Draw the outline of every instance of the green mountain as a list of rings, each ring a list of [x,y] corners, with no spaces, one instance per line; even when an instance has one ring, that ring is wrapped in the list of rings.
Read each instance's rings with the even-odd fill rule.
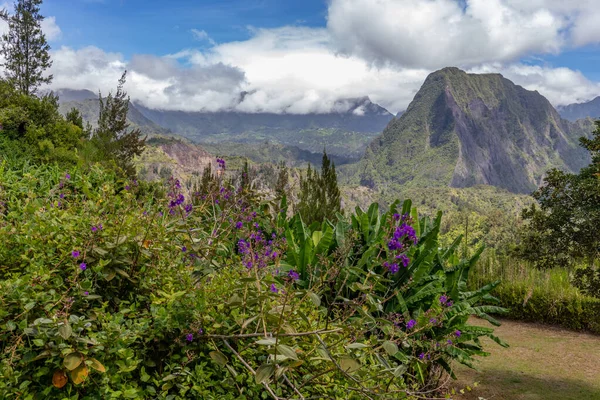
[[[97,124],[99,109],[99,102],[97,97],[85,98],[86,93],[93,95],[93,93],[88,91],[74,91],[62,90],[57,93],[59,96],[59,110],[63,115],[73,108],[77,108],[82,114],[84,121],[89,122],[94,128]],[[128,121],[131,128],[139,128],[144,135],[152,135],[156,134],[165,135],[171,134],[169,130],[160,126],[147,118],[130,102],[128,114]]]
[[[575,121],[579,119],[589,118],[588,117],[596,119],[600,118],[600,96],[599,96],[589,102],[573,104],[565,106],[558,107],[557,109],[562,117],[571,121]]]
[[[573,123],[563,119],[547,100],[537,92],[528,91],[498,74],[471,75],[457,68],[446,68],[429,75],[404,114],[390,122],[381,136],[370,143],[361,162],[354,169],[354,182],[373,188],[383,188],[393,185],[407,187],[469,187],[482,184],[503,188],[515,193],[529,193],[539,186],[546,171],[552,166],[575,172],[589,162],[588,154],[578,145],[578,138],[592,131],[591,119]]]
[[[192,112],[151,109],[139,104],[135,105],[145,117],[177,134],[199,143],[210,143],[233,142],[255,144],[261,144],[266,141],[291,146],[317,153],[322,153],[324,146],[330,154],[359,159],[369,142],[381,132],[393,117],[391,113],[374,103],[367,97],[353,99],[340,100],[334,108],[344,111],[319,114],[285,114],[263,113],[244,113],[232,111],[212,112]]]

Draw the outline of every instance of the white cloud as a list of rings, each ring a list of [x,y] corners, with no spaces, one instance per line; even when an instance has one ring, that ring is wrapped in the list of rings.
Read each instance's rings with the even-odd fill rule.
[[[54,16],[46,17],[41,23],[41,27],[46,37],[49,42],[55,41],[61,38],[62,32],[60,28],[57,24]]]
[[[514,64],[505,66],[498,64],[490,64],[473,68],[468,72],[479,73],[489,73],[493,72],[500,73],[507,78],[529,90],[536,90],[548,99],[555,106],[584,102],[596,97],[600,95],[600,83],[591,81],[584,76],[581,72],[572,70],[568,68],[555,68],[540,66],[535,66],[520,64]]]
[[[191,29],[190,31],[195,39],[199,41],[206,41],[212,45],[216,45],[216,42],[210,37],[206,31],[202,30],[195,29]]]
[[[510,61],[530,53],[556,53],[564,45],[563,29],[565,25],[565,19],[543,8],[519,9],[502,0],[466,0],[464,8],[457,0],[361,0],[333,0],[329,7],[328,27],[341,51],[350,54],[356,54],[376,63],[390,63],[406,67],[424,67],[435,69],[450,65],[464,66],[493,61]]]
[[[251,36],[248,40],[216,44],[205,31],[193,29],[191,33],[199,40],[212,44],[207,49],[185,49],[166,56],[134,55],[127,61],[120,53],[109,53],[94,47],[75,50],[64,46],[53,51],[53,88],[70,88],[108,91],[114,87],[124,68],[130,70],[127,89],[132,98],[154,108],[194,111],[234,110],[249,112],[304,113],[348,110],[350,103],[339,100],[366,96],[394,113],[405,109],[428,74],[439,67],[454,65],[476,72],[499,72],[526,88],[539,91],[556,105],[588,100],[600,94],[600,86],[575,70],[547,66],[528,66],[519,62],[518,58],[539,53],[557,53],[570,46],[578,46],[597,42],[600,37],[600,28],[587,20],[599,15],[592,6],[593,0],[564,1],[555,0],[457,0],[330,0],[327,28],[290,26],[273,29],[250,28]]]
[[[340,51],[360,56],[372,62],[385,64],[390,63],[404,67],[424,67],[435,69],[450,65],[466,67],[491,62],[511,62],[530,54],[555,54],[569,47],[600,43],[600,10],[597,0],[363,0],[332,0],[329,6],[328,27]]]

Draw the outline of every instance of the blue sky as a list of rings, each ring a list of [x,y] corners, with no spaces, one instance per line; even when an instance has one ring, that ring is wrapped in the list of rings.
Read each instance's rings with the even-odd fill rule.
[[[41,10],[47,17],[44,28],[51,40],[54,81],[51,87],[109,91],[125,68],[129,71],[128,90],[133,99],[155,108],[213,111],[227,109],[249,112],[261,111],[295,113],[336,111],[348,99],[366,96],[395,113],[406,108],[428,74],[446,66],[456,66],[474,73],[499,73],[530,90],[538,90],[556,106],[591,100],[600,94],[600,9],[590,0],[221,0],[46,0]],[[240,101],[240,92],[249,93]]]
[[[70,46],[78,47],[93,45],[108,51],[118,51],[129,57],[134,53],[163,54],[175,53],[184,48],[201,46],[191,33],[191,29],[204,30],[217,44],[248,39],[251,34],[248,27],[273,28],[289,25],[299,25],[313,27],[323,27],[326,23],[327,6],[324,0],[205,0],[201,1],[187,0],[160,1],[155,0],[52,0],[44,3],[44,12],[48,15],[55,16],[58,24],[63,32],[61,43]]]

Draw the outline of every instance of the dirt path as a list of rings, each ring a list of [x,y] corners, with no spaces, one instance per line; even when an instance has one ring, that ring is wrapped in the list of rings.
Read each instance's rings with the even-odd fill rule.
[[[452,397],[457,400],[478,400],[482,398],[488,400],[600,400],[600,336],[579,333],[542,325],[510,321],[503,321],[503,326],[496,328],[496,334],[511,345],[505,349],[486,339],[486,347],[492,354],[478,362],[479,371],[474,371],[462,366],[458,367],[457,374],[459,380],[452,385],[458,391],[470,386],[474,391]],[[490,326],[486,321],[474,320],[472,324]],[[475,382],[479,384],[473,388]]]

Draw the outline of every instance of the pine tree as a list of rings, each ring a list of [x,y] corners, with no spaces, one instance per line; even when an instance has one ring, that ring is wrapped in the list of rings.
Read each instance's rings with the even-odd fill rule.
[[[284,162],[282,161],[279,166],[279,170],[277,180],[275,187],[276,198],[280,200],[286,195],[287,188],[289,183],[289,178],[288,169]]]
[[[43,84],[48,84],[52,81],[53,75],[44,76],[44,72],[53,65],[49,53],[50,48],[41,29],[41,23],[44,18],[39,13],[42,0],[17,0],[14,7],[15,11],[13,15],[9,15],[4,11],[0,16],[9,24],[9,31],[2,36],[2,53],[6,59],[4,63],[6,79],[18,90],[27,95],[35,94],[39,86]]]
[[[309,165],[305,177],[300,176],[300,194],[297,209],[305,223],[309,225],[315,222],[320,223],[326,219],[331,221],[335,221],[337,217],[337,213],[341,211],[341,196],[337,182],[337,177],[334,166],[324,150],[323,156],[321,172],[320,174]]]
[[[141,155],[144,150],[146,137],[142,138],[140,129],[129,129],[129,124],[127,118],[130,100],[123,88],[126,81],[126,75],[127,71],[125,71],[119,81],[115,95],[111,93],[104,99],[99,95],[100,112],[99,113],[98,126],[93,134],[92,140],[99,151],[101,159],[107,159],[112,160],[129,176],[135,175],[135,169],[132,162],[134,157]]]

